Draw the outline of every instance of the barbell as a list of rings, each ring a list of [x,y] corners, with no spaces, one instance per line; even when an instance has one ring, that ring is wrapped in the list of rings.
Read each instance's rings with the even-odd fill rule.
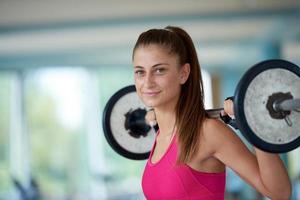
[[[275,153],[284,153],[292,150],[300,146],[300,68],[296,65],[288,61],[276,59],[277,60],[267,60],[259,63],[250,68],[241,78],[235,90],[233,98],[235,119],[223,118],[220,113],[224,108],[210,109],[206,110],[207,115],[211,118],[220,118],[224,121],[239,129],[245,138],[256,147],[268,152]],[[108,101],[104,109],[102,122],[105,138],[113,149],[119,154],[129,159],[140,160],[148,158],[155,138],[155,129],[146,123],[145,116],[148,110],[138,97],[134,85],[129,85],[116,92]]]

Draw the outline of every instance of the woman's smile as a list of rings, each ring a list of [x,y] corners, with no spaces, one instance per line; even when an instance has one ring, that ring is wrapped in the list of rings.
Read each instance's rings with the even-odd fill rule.
[[[142,92],[143,95],[151,97],[157,96],[160,92],[161,91],[145,91],[147,92]]]

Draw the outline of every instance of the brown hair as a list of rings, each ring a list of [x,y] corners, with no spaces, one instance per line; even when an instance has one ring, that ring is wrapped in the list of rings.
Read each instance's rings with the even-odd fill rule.
[[[170,54],[177,55],[181,65],[188,63],[190,64],[190,74],[186,82],[181,87],[181,93],[176,106],[176,123],[179,146],[179,152],[178,163],[185,163],[189,161],[197,150],[199,139],[199,133],[201,130],[202,125],[205,118],[205,112],[203,99],[204,99],[202,79],[199,63],[195,47],[191,38],[184,30],[178,27],[168,26],[164,29],[151,29],[141,34],[136,43],[133,50],[133,58],[134,56],[135,50],[141,46],[147,46],[153,44],[158,45],[168,50]]]

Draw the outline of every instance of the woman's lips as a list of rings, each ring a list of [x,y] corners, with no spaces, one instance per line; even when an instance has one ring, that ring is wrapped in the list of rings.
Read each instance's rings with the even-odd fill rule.
[[[148,92],[143,92],[144,95],[149,96],[155,96],[161,92],[159,91],[146,91]]]

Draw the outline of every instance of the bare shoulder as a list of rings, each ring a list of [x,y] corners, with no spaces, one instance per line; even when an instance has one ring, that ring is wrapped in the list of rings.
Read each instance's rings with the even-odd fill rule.
[[[208,145],[213,149],[211,150],[215,150],[226,141],[231,138],[236,136],[230,128],[225,124],[221,121],[217,119],[206,118],[203,123],[202,130],[202,134],[203,138]]]
[[[228,128],[226,124],[217,119],[206,118],[203,123],[202,128],[202,133],[204,137],[205,138],[210,140],[215,138],[215,137],[219,138],[224,132],[224,131],[228,131],[229,128]]]
[[[227,156],[238,149],[241,152],[246,152],[247,148],[240,138],[236,134],[230,127],[221,121],[216,119],[206,119],[203,124],[202,129],[202,134],[205,141],[213,154],[221,160],[222,160],[221,156],[226,154]]]

